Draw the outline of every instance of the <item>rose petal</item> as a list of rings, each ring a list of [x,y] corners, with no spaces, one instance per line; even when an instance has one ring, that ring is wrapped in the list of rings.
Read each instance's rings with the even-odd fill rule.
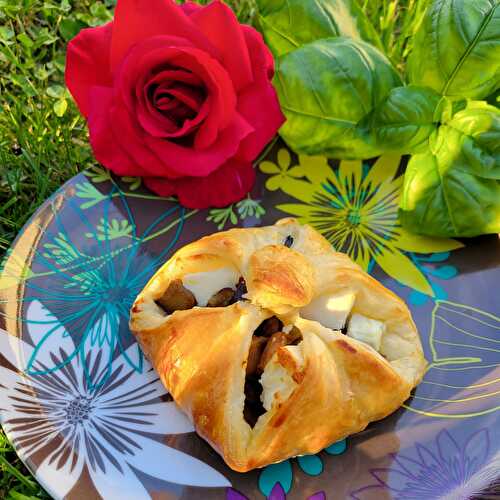
[[[154,137],[163,138],[173,138],[186,136],[193,131],[207,116],[210,109],[210,101],[205,99],[200,108],[200,96],[196,94],[195,90],[188,87],[182,88],[177,84],[172,88],[167,88],[162,91],[164,83],[156,89],[155,94],[159,92],[167,92],[173,97],[167,101],[167,98],[162,98],[154,104],[151,98],[147,97],[148,92],[147,88],[143,91],[143,95],[139,98],[136,111],[139,122],[144,130]],[[175,122],[176,112],[182,103],[186,103],[191,109],[187,112],[193,116],[190,118],[186,118],[181,127]],[[156,84],[157,81],[166,81],[162,74],[170,72],[163,72],[150,81],[147,86]],[[167,86],[170,80],[166,80]],[[152,99],[156,99],[154,95]]]
[[[151,173],[137,165],[120,146],[118,142],[113,135],[110,119],[110,109],[112,105],[112,90],[106,87],[100,87],[94,86],[90,93],[90,107],[88,121],[90,141],[95,157],[98,161],[118,175],[123,176],[134,176],[151,175]]]
[[[190,17],[211,43],[220,51],[221,61],[231,77],[236,91],[238,91],[242,89],[253,81],[253,76],[249,53],[242,28],[232,10],[222,2],[216,0],[205,7],[194,12]]]
[[[111,110],[110,121],[114,136],[122,148],[131,159],[152,175],[171,178],[190,176],[202,176],[207,175],[218,168],[226,161],[234,156],[238,149],[240,142],[253,130],[243,118],[236,113],[235,120],[218,135],[217,139],[210,147],[203,150],[195,150],[191,147],[186,147],[171,141],[155,138],[145,132],[139,127],[136,117],[132,116],[122,102],[114,95],[114,104]]]
[[[202,7],[201,5],[195,2],[191,1],[186,1],[185,3],[181,5],[181,7],[185,14],[190,15],[195,12],[203,8]]]
[[[208,176],[200,178],[194,177],[188,177],[175,180],[170,180],[153,177],[145,177],[144,182],[147,187],[161,196],[170,196],[177,193],[181,204],[189,208],[206,208],[211,206],[220,207],[226,206],[243,198],[251,189],[255,180],[255,172],[251,164],[230,160],[217,170]]]
[[[220,130],[228,126],[234,120],[236,104],[236,97],[230,77],[218,61],[205,52],[185,45],[189,42],[177,38],[157,36],[140,43],[132,49],[123,62],[117,75],[117,87],[132,114],[134,114],[138,91],[135,89],[142,89],[153,74],[155,69],[170,66],[188,70],[203,80],[210,106],[210,112],[199,128],[195,138],[195,149],[206,149],[215,141]]]
[[[169,36],[164,36],[153,38],[140,43],[130,51],[121,63],[119,68],[116,72],[115,85],[117,93],[120,93],[123,100],[131,113],[135,113],[135,108],[136,100],[140,98],[143,94],[144,89],[152,78],[163,71],[175,71],[168,67],[168,60],[162,52],[158,53],[158,50],[165,49],[170,49],[168,54],[175,54],[174,47],[178,48],[182,47],[191,48],[195,48],[188,40]],[[178,75],[184,80],[186,75]],[[181,69],[185,73],[189,72],[185,69]],[[172,77],[169,73],[168,78]]]
[[[243,26],[246,41],[248,45],[255,77],[254,83],[239,94],[238,99],[237,109],[253,127],[255,132],[242,141],[239,154],[242,158],[248,161],[253,161],[274,136],[285,120],[280,108],[279,102],[274,88],[271,83],[274,65],[271,53],[264,44],[262,36],[251,27]]]
[[[168,141],[153,138],[139,127],[136,117],[131,116],[126,107],[121,101],[114,96],[114,102],[110,114],[110,122],[113,135],[119,145],[132,161],[150,175],[154,175],[174,178],[184,175],[168,168],[164,161],[151,149],[147,146],[147,139],[155,141],[168,143]]]
[[[187,60],[188,49],[172,58],[172,62],[182,67],[187,67],[196,74],[203,77],[207,90],[207,98],[210,102],[210,112],[200,128],[196,136],[194,145],[196,149],[203,149],[209,147],[215,140],[220,130],[228,126],[235,116],[236,101],[236,97],[233,85],[230,77],[223,67],[213,58],[209,57],[196,49],[191,49],[190,54],[196,54],[196,59]]]
[[[203,121],[206,117],[210,108],[209,103],[206,99],[199,109],[197,114],[193,119],[185,121],[183,127],[179,128],[177,124],[166,113],[162,112],[178,105],[177,99],[172,99],[168,105],[164,103],[160,105],[153,103],[151,98],[148,98],[148,89],[153,86],[158,85],[156,92],[160,91],[164,86],[168,88],[174,82],[187,83],[197,85],[201,83],[200,79],[190,72],[182,70],[167,70],[161,72],[156,75],[142,88],[140,82],[136,87],[136,94],[137,104],[132,106],[132,110],[136,109],[136,113],[139,121],[144,130],[149,133],[154,137],[176,137],[188,134],[193,129]]]
[[[119,0],[115,9],[113,34],[111,48],[111,68],[113,72],[117,69],[124,57],[134,45],[157,35],[166,35],[185,38],[214,57],[218,57],[218,51],[206,38],[186,14],[183,9],[172,0]]]
[[[154,137],[163,138],[179,132],[179,128],[173,119],[169,118],[168,116],[164,116],[147,101],[146,101],[145,106],[138,106],[136,113],[138,121],[143,129],[148,133]]]
[[[218,134],[216,141],[207,148],[203,149],[182,146],[171,141],[167,141],[153,138],[149,136],[144,136],[144,141],[147,146],[157,157],[161,159],[167,171],[172,172],[176,172],[178,176],[206,176],[218,168],[225,162],[234,156],[238,150],[240,142],[254,130],[240,115],[236,114],[233,122]],[[170,175],[160,174],[162,176],[167,176],[172,177]]]
[[[158,177],[144,177],[143,180],[145,186],[158,195],[163,197],[167,197],[172,196],[176,194],[176,189],[177,185],[175,180],[166,178]]]
[[[198,111],[203,103],[205,96],[201,93],[199,89],[178,83],[174,83],[170,88],[160,89],[160,91],[169,94],[174,97],[181,102],[194,111]]]
[[[99,27],[81,30],[77,36],[70,41],[67,48],[65,78],[67,86],[74,98],[82,114],[87,118],[89,111],[89,92],[91,87],[95,85],[102,86],[112,86],[112,80],[109,68],[110,64],[109,59],[113,23],[111,22]]]

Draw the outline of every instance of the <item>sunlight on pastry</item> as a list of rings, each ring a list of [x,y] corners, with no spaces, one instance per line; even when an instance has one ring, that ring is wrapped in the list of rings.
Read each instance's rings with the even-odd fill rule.
[[[308,319],[320,322],[325,326],[335,330],[341,330],[345,325],[355,301],[355,293],[345,293],[340,295],[325,294],[318,297],[300,311],[301,316]]]
[[[184,287],[193,293],[199,306],[206,306],[210,298],[219,291],[227,288],[232,289],[238,281],[239,274],[235,268],[224,267],[212,271],[200,272],[183,275],[182,282]]]
[[[398,409],[422,378],[426,365],[417,330],[406,305],[342,253],[335,252],[319,233],[293,219],[284,219],[269,227],[231,230],[203,238],[182,248],[160,269],[136,299],[131,311],[130,327],[166,387],[178,405],[192,420],[198,433],[218,451],[232,469],[243,472],[294,456],[316,453],[331,443],[364,429],[370,422],[381,419]]]

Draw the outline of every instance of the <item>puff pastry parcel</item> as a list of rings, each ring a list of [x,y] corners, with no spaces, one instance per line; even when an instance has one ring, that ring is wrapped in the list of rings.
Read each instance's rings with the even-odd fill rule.
[[[137,298],[131,310],[130,327],[173,398],[193,422],[198,433],[214,447],[233,470],[245,471],[298,455],[316,453],[335,441],[365,428],[368,423],[385,417],[400,407],[423,376],[426,366],[417,330],[405,303],[361,269],[344,254],[336,252],[318,232],[291,219],[284,219],[269,227],[230,230],[205,237],[180,249],[154,276]]]

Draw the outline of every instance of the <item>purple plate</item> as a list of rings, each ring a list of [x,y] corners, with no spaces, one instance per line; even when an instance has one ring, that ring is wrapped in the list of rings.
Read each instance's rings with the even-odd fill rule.
[[[462,242],[411,235],[399,225],[397,211],[402,184],[400,157],[389,156],[366,162],[328,161],[321,157],[296,157],[279,142],[259,166],[258,180],[251,195],[230,207],[205,211],[190,210],[145,191],[137,178],[113,178],[99,168],[74,177],[47,201],[28,222],[3,261],[0,282],[0,391],[1,423],[19,455],[45,489],[55,498],[156,499],[362,499],[454,499],[500,496],[498,481],[500,473],[500,302],[498,293],[500,254],[498,234]],[[300,457],[244,474],[233,472],[211,448],[193,432],[191,424],[176,407],[141,352],[128,330],[128,311],[136,295],[159,266],[178,248],[204,235],[235,226],[267,225],[291,215],[321,231],[337,249],[346,252],[369,272],[407,301],[419,329],[430,369],[405,406],[382,421],[372,423],[361,433],[331,445],[319,454]]]

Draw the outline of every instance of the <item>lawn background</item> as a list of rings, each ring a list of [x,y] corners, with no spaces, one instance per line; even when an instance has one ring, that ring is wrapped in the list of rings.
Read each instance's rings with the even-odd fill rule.
[[[114,0],[91,1],[87,0],[0,0],[0,260],[25,222],[44,201],[67,180],[79,172],[95,164],[88,141],[86,125],[64,85],[65,48],[67,43],[80,29],[102,24],[112,19]],[[380,35],[387,54],[395,65],[401,70],[411,47],[411,36],[429,0],[357,0],[370,18]],[[39,486],[19,460],[2,431],[0,435],[0,499],[13,500],[24,500],[36,498],[50,498]],[[228,0],[228,4],[233,8],[241,22],[252,24],[255,16],[255,0]]]

